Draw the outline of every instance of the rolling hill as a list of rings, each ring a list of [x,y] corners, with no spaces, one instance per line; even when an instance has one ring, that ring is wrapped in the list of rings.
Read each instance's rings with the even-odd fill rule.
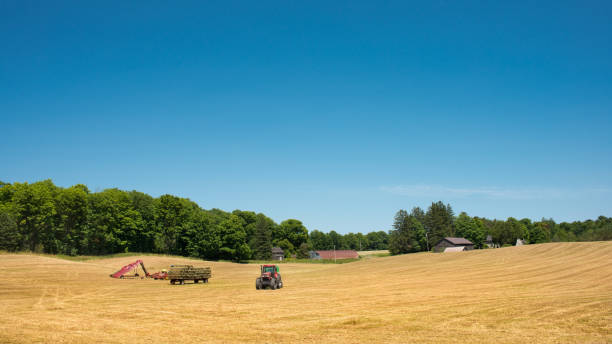
[[[258,265],[211,262],[164,256],[143,256],[147,269],[156,271],[172,264],[212,265],[213,277],[209,284],[173,286],[166,281],[110,279],[108,275],[136,258],[130,257],[101,259],[76,262],[45,256],[21,254],[0,254],[3,276],[0,280],[0,342],[19,343],[110,343],[193,342],[224,343],[228,342],[405,343],[409,342],[534,343],[584,342],[603,343],[612,341],[612,242],[557,243],[443,254],[423,253],[391,257],[378,257],[347,264],[281,264],[285,289],[257,291],[254,285],[259,269]]]

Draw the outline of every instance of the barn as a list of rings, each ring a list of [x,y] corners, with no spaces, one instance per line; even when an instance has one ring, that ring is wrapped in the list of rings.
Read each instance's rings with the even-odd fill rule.
[[[434,252],[445,252],[446,247],[464,247],[464,250],[473,250],[474,244],[470,241],[464,238],[450,237],[445,237],[438,242],[433,248]]]
[[[318,250],[316,252],[320,258],[321,259],[355,259],[359,258],[357,251],[351,250]]]

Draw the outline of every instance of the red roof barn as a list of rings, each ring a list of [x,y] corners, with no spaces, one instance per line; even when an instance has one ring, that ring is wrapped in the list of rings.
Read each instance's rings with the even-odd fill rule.
[[[322,251],[316,251],[319,255],[321,259],[355,259],[359,258],[359,256],[357,252],[353,250],[324,250]]]

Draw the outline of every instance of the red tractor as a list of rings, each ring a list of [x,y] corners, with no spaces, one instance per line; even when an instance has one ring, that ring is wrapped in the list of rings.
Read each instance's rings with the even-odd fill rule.
[[[273,290],[282,288],[283,286],[282,278],[277,265],[260,265],[261,273],[260,277],[256,279],[256,289],[264,289],[268,287]]]

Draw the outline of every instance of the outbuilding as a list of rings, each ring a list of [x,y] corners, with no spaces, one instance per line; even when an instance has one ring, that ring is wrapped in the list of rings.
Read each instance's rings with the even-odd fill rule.
[[[284,260],[284,251],[279,247],[273,247],[271,251],[272,253],[272,259],[281,261]]]
[[[433,248],[434,252],[445,252],[445,248],[450,247],[459,247],[463,246],[465,248],[462,250],[474,250],[474,244],[470,241],[464,238],[450,237],[445,237],[438,242]]]

